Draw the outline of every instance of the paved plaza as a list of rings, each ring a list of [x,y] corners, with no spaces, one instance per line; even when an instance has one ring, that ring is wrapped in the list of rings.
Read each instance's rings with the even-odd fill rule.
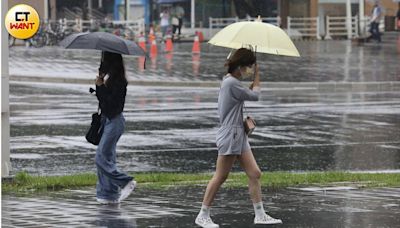
[[[327,171],[400,172],[400,39],[398,33],[386,33],[380,45],[373,43],[359,45],[346,41],[301,41],[295,42],[303,58],[259,56],[263,85],[261,101],[247,103],[248,111],[257,121],[257,129],[250,139],[254,154],[263,171],[292,171],[296,172]],[[125,109],[126,129],[118,145],[118,166],[128,172],[213,172],[216,158],[215,133],[218,127],[217,105],[218,85],[225,70],[223,66],[229,50],[202,45],[202,55],[191,55],[191,44],[176,44],[173,54],[160,53],[157,57],[146,61],[146,69],[142,68],[145,60],[126,56],[125,61],[129,83]],[[61,175],[95,171],[94,157],[96,147],[86,143],[84,136],[90,123],[90,117],[97,107],[96,98],[88,92],[97,71],[100,58],[99,52],[64,50],[54,47],[36,48],[14,47],[10,50],[10,113],[11,135],[10,139],[12,175],[24,170],[33,175]],[[94,187],[46,193],[17,195],[13,194],[3,195],[2,208],[2,227],[194,227],[194,219],[200,206],[205,186],[184,187],[165,190],[149,190],[139,186],[138,190],[118,207],[100,206],[95,201]],[[347,183],[336,183],[335,187],[309,186],[264,191],[266,208],[273,216],[283,219],[282,227],[397,227],[400,222],[400,188],[382,188],[366,189]],[[212,212],[215,221],[223,227],[252,227],[253,209],[246,189],[223,188],[218,195]],[[241,170],[235,165],[234,171]]]
[[[142,190],[140,189],[119,206],[110,206],[98,205],[95,201],[95,193],[93,189],[57,192],[33,196],[29,195],[17,197],[13,196],[3,196],[2,217],[3,227],[139,227],[195,227],[194,220],[201,205],[202,196],[205,186],[199,187],[182,188],[159,191],[153,190]],[[316,187],[286,189],[277,191],[264,191],[266,208],[270,214],[283,220],[283,225],[269,226],[268,227],[350,227],[396,227],[400,222],[400,188],[359,189],[352,187],[328,187],[324,188]],[[252,227],[262,227],[252,225],[254,211],[246,189],[232,190],[224,187],[219,193],[212,211],[212,215],[215,221],[223,227],[241,228]]]

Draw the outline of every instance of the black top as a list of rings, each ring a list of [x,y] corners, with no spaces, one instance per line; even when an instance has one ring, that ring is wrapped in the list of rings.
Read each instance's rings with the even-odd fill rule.
[[[96,84],[96,95],[99,101],[101,111],[108,119],[112,119],[113,118],[122,112],[124,108],[125,100],[127,89],[127,84],[122,82],[114,82],[112,86],[109,88],[104,85],[98,86]]]

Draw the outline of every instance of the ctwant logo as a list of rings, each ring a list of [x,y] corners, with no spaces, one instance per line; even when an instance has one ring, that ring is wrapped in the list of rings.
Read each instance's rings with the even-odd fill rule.
[[[26,39],[30,38],[35,35],[39,28],[40,23],[39,20],[39,16],[36,10],[32,7],[28,5],[24,4],[18,4],[11,8],[8,12],[5,19],[5,25],[9,34],[18,39]]]

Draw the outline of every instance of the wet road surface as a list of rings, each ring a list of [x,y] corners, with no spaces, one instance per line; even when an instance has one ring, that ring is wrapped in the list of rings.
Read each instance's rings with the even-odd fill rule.
[[[261,168],[265,171],[287,170],[292,171],[325,170],[400,170],[400,91],[350,92],[341,92],[279,91],[267,90],[262,92],[261,101],[247,103],[248,111],[257,121],[257,129],[250,139],[254,154]],[[215,134],[218,128],[217,105],[218,88],[187,88],[141,87],[129,86],[125,107],[126,129],[118,145],[118,165],[124,171],[177,171],[194,172],[213,171],[216,157]],[[11,158],[14,172],[25,170],[31,173],[50,174],[62,174],[95,171],[94,158],[96,147],[86,142],[84,136],[91,120],[91,113],[96,111],[96,98],[88,93],[89,85],[24,83],[12,83],[10,99],[11,109]]]
[[[258,127],[249,140],[262,171],[355,170],[371,171],[380,170],[400,170],[400,46],[400,36],[396,33],[386,33],[382,44],[355,45],[348,41],[301,41],[295,42],[303,58],[276,57],[265,55],[258,55],[259,64],[263,73],[264,88],[260,102],[251,102],[247,104],[249,114],[255,117]],[[10,89],[11,151],[12,173],[24,170],[32,173],[52,175],[95,171],[94,156],[96,147],[86,142],[84,136],[90,123],[91,113],[97,110],[96,98],[88,93],[89,85],[60,83],[39,83],[14,80],[20,76],[50,78],[92,78],[96,75],[100,56],[98,51],[78,50],[65,50],[53,47],[40,49],[19,47],[13,47],[10,51]],[[126,130],[118,145],[118,166],[125,171],[172,171],[201,172],[214,170],[216,156],[215,133],[218,127],[217,106],[218,88],[135,86],[132,82],[128,89],[124,115],[127,121]],[[167,82],[211,81],[217,83],[224,74],[223,66],[228,50],[204,45],[201,56],[190,54],[191,44],[176,44],[173,54],[160,53],[156,58],[148,60],[146,69],[141,69],[144,60],[136,57],[125,57],[127,74],[131,82],[137,80]]]
[[[3,196],[2,207],[2,223],[4,227],[110,227],[120,228],[129,227],[195,227],[194,220],[201,205],[202,196],[205,186],[174,189],[160,191],[150,190],[141,190],[140,185],[137,191],[119,206],[106,206],[97,204],[94,197],[95,193],[92,189],[75,190],[32,196]],[[400,189],[396,188],[361,189],[346,187],[322,188],[318,187],[312,188],[301,188],[287,189],[276,191],[272,190],[264,191],[265,198],[264,205],[270,214],[283,220],[283,225],[269,226],[268,227],[351,227],[359,228],[372,227],[397,227],[400,222]],[[236,189],[222,188],[217,197],[211,212],[213,220],[222,227],[242,228],[253,227],[264,227],[253,225],[254,211],[246,189]]]

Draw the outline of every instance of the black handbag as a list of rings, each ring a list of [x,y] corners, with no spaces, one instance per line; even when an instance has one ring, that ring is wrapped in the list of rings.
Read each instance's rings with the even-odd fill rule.
[[[88,131],[85,136],[86,140],[94,145],[98,145],[101,139],[103,133],[103,129],[104,129],[103,125],[101,122],[101,116],[100,109],[99,107],[98,112],[92,114],[92,120],[91,125]]]

